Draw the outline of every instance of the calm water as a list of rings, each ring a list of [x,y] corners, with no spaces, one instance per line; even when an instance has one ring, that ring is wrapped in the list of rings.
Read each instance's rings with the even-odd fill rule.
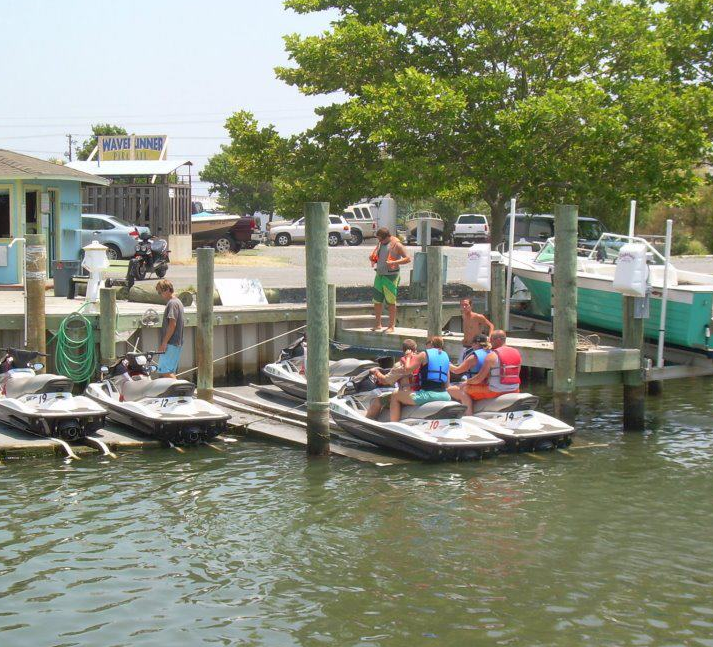
[[[652,433],[623,435],[620,428],[619,390],[591,390],[581,395],[580,441],[607,445],[531,457],[503,457],[477,464],[375,467],[338,459],[308,463],[299,450],[248,442],[230,445],[224,454],[206,448],[181,454],[167,451],[122,454],[116,461],[90,457],[77,462],[20,460],[0,469],[0,643],[3,647],[151,645],[360,645],[364,646],[469,645],[713,645],[713,482],[712,381],[670,383],[663,398],[650,402]]]

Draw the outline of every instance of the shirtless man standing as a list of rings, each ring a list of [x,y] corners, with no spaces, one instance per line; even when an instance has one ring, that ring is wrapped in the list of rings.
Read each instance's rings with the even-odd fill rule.
[[[462,317],[463,341],[462,340],[463,349],[458,364],[463,364],[465,354],[469,351],[476,337],[481,334],[489,336],[494,332],[494,326],[485,316],[472,311],[472,305],[470,299],[462,299],[460,302]]]

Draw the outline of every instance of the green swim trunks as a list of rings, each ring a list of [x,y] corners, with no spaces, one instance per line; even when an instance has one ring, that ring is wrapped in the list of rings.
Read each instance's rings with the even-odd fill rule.
[[[416,405],[422,405],[428,402],[437,401],[449,401],[452,399],[447,391],[434,391],[420,390],[413,393],[412,397]]]
[[[389,305],[396,304],[398,285],[399,285],[400,275],[391,276],[376,274],[373,289],[373,303],[385,303]]]

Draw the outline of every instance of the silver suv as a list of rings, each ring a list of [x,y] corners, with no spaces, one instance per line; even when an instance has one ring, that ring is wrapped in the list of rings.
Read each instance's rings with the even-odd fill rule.
[[[268,234],[270,241],[277,246],[287,246],[294,242],[305,242],[305,218],[301,218],[294,222],[280,222],[276,224],[268,223],[269,230]],[[328,242],[329,246],[336,246],[349,241],[351,237],[351,229],[349,223],[341,216],[329,215]]]

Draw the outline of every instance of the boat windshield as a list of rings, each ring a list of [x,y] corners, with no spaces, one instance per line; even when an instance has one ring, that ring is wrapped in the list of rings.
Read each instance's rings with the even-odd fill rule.
[[[603,233],[592,249],[578,249],[578,255],[585,256],[590,260],[615,264],[618,259],[621,248],[628,243],[640,243],[645,245],[651,257],[651,264],[658,265],[664,265],[664,258],[649,242],[642,238],[615,234]],[[536,257],[534,262],[546,264],[554,264],[555,238],[550,238]]]
[[[544,246],[535,259],[535,262],[549,264],[554,263],[554,239],[549,239]]]

